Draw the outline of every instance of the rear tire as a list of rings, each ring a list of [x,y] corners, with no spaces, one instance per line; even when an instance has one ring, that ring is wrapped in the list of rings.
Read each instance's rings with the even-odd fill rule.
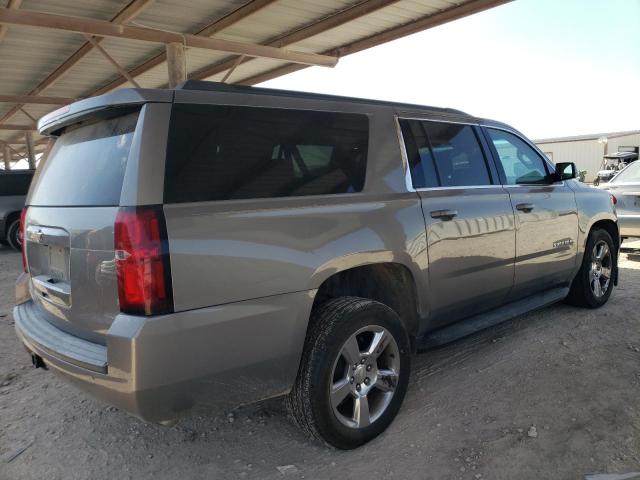
[[[615,273],[617,266],[617,252],[611,236],[606,230],[596,229],[591,232],[587,242],[581,267],[573,281],[567,301],[574,305],[589,308],[599,308],[607,302],[613,290]]]
[[[315,308],[312,315],[298,375],[291,392],[286,399],[287,406],[296,423],[306,434],[341,449],[353,449],[369,441],[384,431],[394,419],[403,401],[408,385],[410,366],[410,343],[406,329],[397,314],[384,304],[370,300],[356,297],[340,297],[328,301]]]
[[[6,239],[7,245],[16,250],[21,250],[21,243],[19,235],[20,233],[20,222],[19,218],[10,222],[8,227],[6,231],[7,232]]]

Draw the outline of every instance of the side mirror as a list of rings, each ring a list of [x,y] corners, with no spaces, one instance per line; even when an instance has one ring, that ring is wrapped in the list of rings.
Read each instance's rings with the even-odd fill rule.
[[[555,168],[554,181],[560,181],[574,179],[578,177],[578,171],[575,163],[571,162],[561,162],[556,164]]]

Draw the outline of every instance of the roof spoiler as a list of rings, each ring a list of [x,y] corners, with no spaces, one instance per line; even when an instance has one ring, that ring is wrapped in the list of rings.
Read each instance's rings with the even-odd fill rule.
[[[107,109],[138,105],[150,102],[159,103],[169,103],[173,101],[174,90],[148,89],[122,89],[111,93],[81,100],[53,111],[42,117],[38,122],[38,131],[43,135],[56,136],[56,132],[66,126],[80,121],[91,116],[97,111]]]

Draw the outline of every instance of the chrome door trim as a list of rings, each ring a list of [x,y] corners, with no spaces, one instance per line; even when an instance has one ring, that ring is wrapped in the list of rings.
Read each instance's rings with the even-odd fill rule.
[[[480,185],[458,186],[432,187],[414,189],[418,192],[425,191],[460,190],[469,190],[490,189],[494,188],[502,190],[504,186],[500,184],[494,184],[490,185]]]

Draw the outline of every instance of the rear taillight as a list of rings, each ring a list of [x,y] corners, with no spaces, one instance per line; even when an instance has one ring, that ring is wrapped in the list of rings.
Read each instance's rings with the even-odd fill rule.
[[[116,219],[114,231],[116,267],[120,308],[123,313],[150,315],[169,313],[173,311],[173,304],[170,265],[165,217],[161,206],[144,206],[142,207],[124,207],[119,210]]]
[[[24,236],[26,221],[27,207],[24,207],[21,212],[20,219],[19,234],[19,238],[21,246],[21,251],[23,267],[23,271],[26,272],[28,271],[27,267],[26,256],[26,250],[25,234]]]
[[[611,201],[613,206],[615,206],[617,203],[617,197],[615,195],[611,194]]]

